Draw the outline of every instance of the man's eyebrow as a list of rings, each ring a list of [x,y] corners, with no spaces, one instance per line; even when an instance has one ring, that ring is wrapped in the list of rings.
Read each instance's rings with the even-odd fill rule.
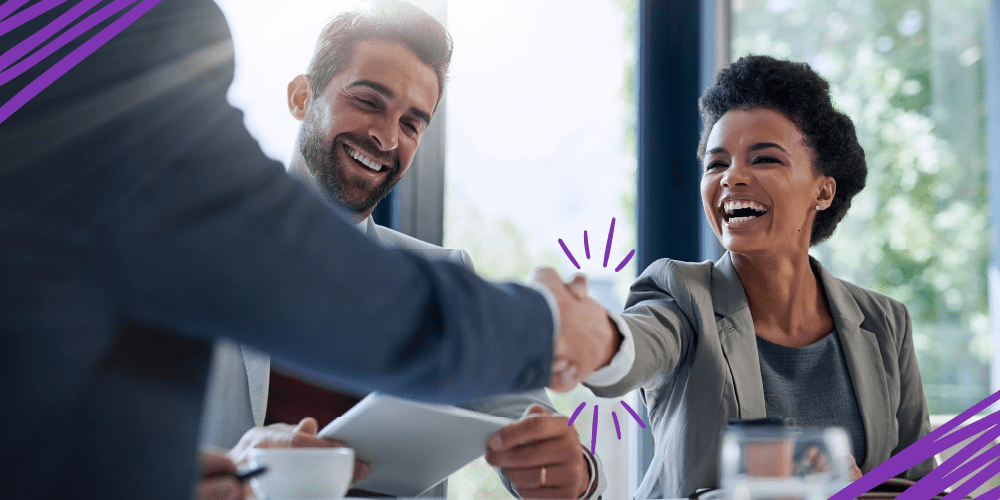
[[[425,125],[429,125],[431,118],[429,114],[415,107],[410,107],[409,112],[424,122]]]
[[[380,83],[369,80],[358,80],[349,84],[347,88],[351,88],[359,86],[367,87],[382,95],[384,97],[391,100],[394,96],[394,93],[388,88]]]
[[[777,144],[768,142],[764,142],[760,143],[757,143],[751,146],[749,150],[752,151],[757,151],[770,148],[775,148],[785,153],[786,154],[790,154],[784,148]]]
[[[726,154],[727,154],[727,150],[725,148],[721,147],[717,147],[710,150],[706,151],[705,155]]]
[[[347,88],[351,88],[360,86],[369,88],[387,99],[391,99],[394,97],[394,93],[387,87],[377,82],[363,79],[355,81],[349,84]],[[429,124],[431,120],[430,114],[415,107],[411,107],[408,111],[426,124]]]

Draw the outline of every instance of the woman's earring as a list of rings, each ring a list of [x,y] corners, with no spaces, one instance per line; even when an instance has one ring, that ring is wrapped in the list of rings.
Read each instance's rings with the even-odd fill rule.
[[[818,205],[815,207],[817,211],[823,210],[822,209],[820,205],[819,205]]]

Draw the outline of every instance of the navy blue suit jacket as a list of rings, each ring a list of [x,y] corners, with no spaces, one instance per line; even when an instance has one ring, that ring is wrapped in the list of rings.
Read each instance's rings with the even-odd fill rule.
[[[212,340],[226,336],[324,374],[330,383],[364,392],[376,390],[430,400],[455,401],[542,387],[549,378],[553,339],[553,316],[540,293],[518,285],[491,286],[460,266],[445,262],[430,263],[406,252],[381,249],[337,216],[330,206],[264,156],[224,97],[233,73],[231,37],[220,10],[208,0],[165,0],[0,125],[0,429],[4,429],[0,498],[190,498],[196,476],[196,443]],[[0,54],[67,9],[63,7],[0,37]],[[73,45],[0,88],[2,104]]]

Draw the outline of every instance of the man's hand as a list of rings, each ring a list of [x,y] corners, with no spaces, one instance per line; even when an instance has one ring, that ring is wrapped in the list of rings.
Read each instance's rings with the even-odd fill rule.
[[[569,499],[581,498],[591,483],[583,448],[573,427],[568,425],[568,417],[553,416],[552,412],[536,404],[528,408],[520,420],[502,429],[491,437],[485,457],[488,464],[503,468],[506,475],[514,485],[522,498]]]
[[[307,417],[294,426],[287,424],[274,424],[267,426],[252,428],[245,433],[238,444],[227,454],[235,463],[246,463],[249,458],[249,451],[254,448],[293,448],[316,447],[346,447],[344,443],[338,441],[317,437],[318,424],[315,418]],[[371,472],[371,468],[368,463],[356,460],[352,484],[368,476]]]
[[[198,500],[243,500],[250,497],[251,493],[249,486],[236,480],[237,469],[234,463],[226,455],[209,451],[202,451],[201,458],[202,478],[198,488]]]
[[[560,330],[556,343],[552,377],[549,387],[560,392],[569,392],[594,371],[608,364],[619,348],[619,333],[603,307],[587,295],[587,281],[583,275],[578,275],[568,284],[563,283],[556,272],[550,268],[536,268],[528,280],[548,288],[558,304],[560,319]]]

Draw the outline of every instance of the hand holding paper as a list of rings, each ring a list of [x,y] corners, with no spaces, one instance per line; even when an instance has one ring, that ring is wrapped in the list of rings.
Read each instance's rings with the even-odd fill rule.
[[[306,417],[296,425],[278,423],[250,429],[243,435],[239,442],[228,454],[229,458],[238,464],[246,463],[249,459],[249,451],[255,448],[300,448],[345,447],[342,442],[317,436],[318,424],[315,418]],[[369,464],[361,460],[355,462],[355,471],[352,483],[362,480],[372,472]]]
[[[573,427],[568,424],[568,417],[555,415],[549,410],[537,404],[528,408],[521,419],[502,429],[491,437],[485,459],[491,465],[502,468],[522,498],[582,498],[591,484],[590,469],[584,456],[587,451],[583,448]]]

